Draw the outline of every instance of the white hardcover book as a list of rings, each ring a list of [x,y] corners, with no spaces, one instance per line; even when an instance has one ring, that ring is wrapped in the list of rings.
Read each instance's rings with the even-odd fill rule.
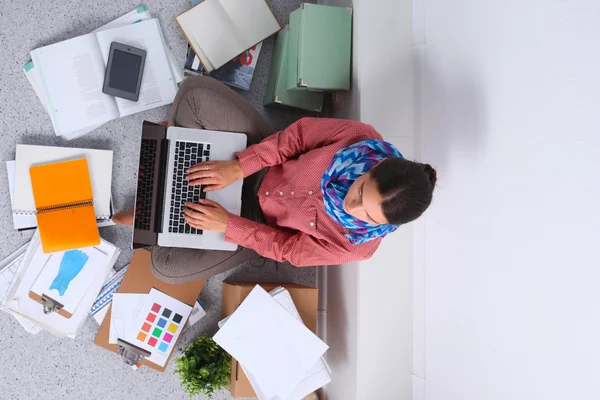
[[[281,26],[265,0],[204,0],[204,1],[175,18],[207,72],[210,72],[222,66],[238,55],[272,35],[280,30]]]

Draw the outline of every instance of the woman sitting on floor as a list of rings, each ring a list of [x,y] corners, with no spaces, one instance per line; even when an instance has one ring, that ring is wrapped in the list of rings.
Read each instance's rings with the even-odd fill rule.
[[[241,96],[217,81],[203,76],[185,79],[173,104],[169,125],[246,133],[250,147],[237,154],[237,160],[213,161],[198,164],[189,170],[187,178],[190,185],[204,185],[206,191],[219,190],[244,177],[242,216],[232,215],[217,203],[202,199],[199,204],[188,203],[184,215],[186,222],[193,228],[223,232],[226,240],[240,246],[236,252],[156,247],[152,249],[152,270],[157,277],[172,284],[206,278],[261,256],[299,266],[333,265],[368,259],[374,254],[384,236],[420,216],[430,205],[436,181],[436,172],[431,166],[406,160],[394,146],[387,142],[371,126],[358,122],[345,120],[305,118],[274,135],[264,120]],[[133,212],[129,211],[114,218],[117,223],[132,223]]]

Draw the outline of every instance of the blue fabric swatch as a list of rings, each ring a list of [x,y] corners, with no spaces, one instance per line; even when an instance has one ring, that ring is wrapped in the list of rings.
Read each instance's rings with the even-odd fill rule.
[[[49,287],[50,290],[55,289],[59,292],[60,296],[63,296],[68,288],[70,283],[81,271],[89,259],[89,256],[80,250],[71,250],[64,253],[59,270],[58,274]]]

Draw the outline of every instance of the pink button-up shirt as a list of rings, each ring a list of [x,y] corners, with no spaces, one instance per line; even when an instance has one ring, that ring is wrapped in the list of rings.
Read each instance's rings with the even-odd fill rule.
[[[245,178],[265,167],[271,167],[265,177],[258,193],[260,205],[268,225],[260,224],[238,216],[230,216],[226,230],[226,240],[254,250],[262,256],[279,261],[286,261],[296,266],[332,265],[367,259],[371,257],[380,244],[380,238],[362,244],[352,245],[344,234],[349,232],[326,213],[320,186],[323,174],[337,151],[359,141],[382,138],[371,126],[358,122],[345,120],[304,118],[284,130],[237,154]]]

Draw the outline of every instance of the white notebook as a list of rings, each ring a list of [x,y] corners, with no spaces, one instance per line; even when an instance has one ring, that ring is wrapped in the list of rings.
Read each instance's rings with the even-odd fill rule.
[[[222,66],[238,55],[272,35],[280,30],[281,26],[265,0],[205,0],[198,5],[176,17],[178,23],[207,72],[210,72]]]
[[[135,24],[99,31],[40,48],[30,52],[42,86],[55,133],[60,136],[72,136],[117,118],[172,103],[177,91],[177,84],[169,63],[159,24],[157,19],[150,19]],[[142,81],[140,99],[136,102],[113,97],[102,93],[102,88],[110,44],[115,41],[147,50],[147,54]]]
[[[36,210],[29,170],[30,166],[80,158],[86,158],[88,165],[94,200],[93,202],[97,220],[110,218],[111,211],[110,207],[113,152],[109,150],[99,150],[45,146],[25,145],[17,144],[16,149],[16,155],[13,210],[13,214],[22,215],[34,215]]]

